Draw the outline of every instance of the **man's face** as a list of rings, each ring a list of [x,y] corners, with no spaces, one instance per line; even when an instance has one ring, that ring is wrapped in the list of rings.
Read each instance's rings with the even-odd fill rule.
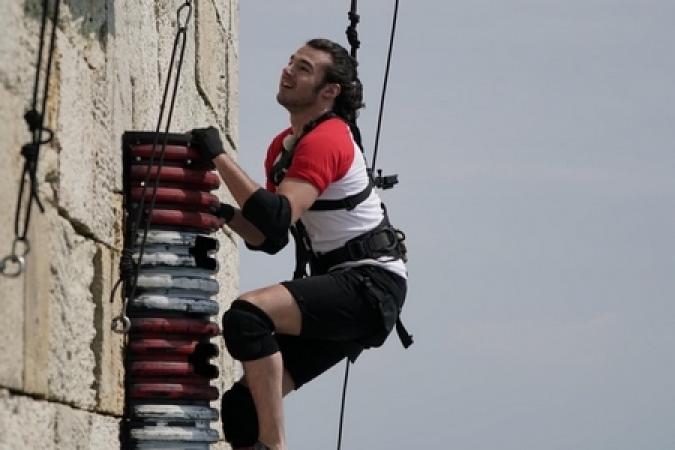
[[[332,62],[329,53],[307,46],[303,46],[290,57],[288,65],[282,70],[277,97],[277,101],[291,112],[296,111],[315,104],[321,94],[321,89],[324,85],[325,69]]]

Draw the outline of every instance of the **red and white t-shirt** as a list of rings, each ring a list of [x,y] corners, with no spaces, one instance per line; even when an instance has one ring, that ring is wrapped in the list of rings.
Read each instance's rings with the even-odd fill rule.
[[[366,163],[360,149],[354,140],[348,125],[338,118],[332,118],[322,122],[299,141],[286,176],[304,180],[313,184],[319,191],[318,200],[332,200],[341,199],[359,193],[367,187],[368,180]],[[384,218],[379,195],[373,190],[368,198],[349,211],[344,209],[324,211],[306,211],[301,218],[306,228],[315,253],[320,254],[343,246],[347,241],[376,227]],[[275,137],[270,145],[265,162],[265,170],[268,175],[282,152],[284,139],[291,134],[292,130],[288,128]],[[349,262],[341,265],[372,264],[382,266],[405,278],[407,269],[401,260],[389,261],[389,257],[383,257],[378,260],[364,260],[356,262]],[[268,178],[267,189],[272,192],[276,191],[273,184]]]

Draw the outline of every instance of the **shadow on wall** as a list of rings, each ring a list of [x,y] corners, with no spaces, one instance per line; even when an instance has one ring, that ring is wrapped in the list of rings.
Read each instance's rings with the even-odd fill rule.
[[[69,30],[79,33],[82,37],[96,37],[103,48],[107,42],[107,36],[115,33],[115,26],[113,0],[61,0],[59,15],[59,29],[64,30],[64,23],[70,23]],[[34,18],[39,25],[42,16],[43,0],[24,0],[24,13],[26,17]],[[55,0],[47,0],[50,18],[53,14]]]

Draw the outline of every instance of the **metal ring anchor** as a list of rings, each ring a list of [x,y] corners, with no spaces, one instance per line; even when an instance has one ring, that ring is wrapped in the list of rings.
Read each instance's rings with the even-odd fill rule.
[[[0,261],[0,274],[7,277],[14,278],[19,276],[25,269],[25,256],[29,253],[30,247],[28,239],[18,237],[14,239],[12,247],[12,252]]]
[[[25,269],[25,260],[23,256],[20,256],[13,254],[7,256],[0,261],[0,273],[4,276],[11,278],[15,278],[19,276]]]
[[[125,315],[121,315],[112,319],[111,326],[111,330],[116,333],[120,334],[124,334],[128,333],[131,327],[131,322],[129,317]],[[121,324],[121,329],[119,325],[119,324]]]

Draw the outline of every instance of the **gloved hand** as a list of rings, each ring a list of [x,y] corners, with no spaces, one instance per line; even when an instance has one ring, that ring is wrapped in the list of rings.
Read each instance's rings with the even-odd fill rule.
[[[215,215],[223,219],[227,225],[231,221],[235,214],[235,209],[232,205],[224,203],[220,203],[219,208],[215,211]]]
[[[188,357],[188,361],[193,365],[193,369],[196,374],[209,378],[217,378],[219,374],[219,369],[214,365],[209,363],[209,359],[219,355],[218,347],[214,344],[206,342],[200,342],[195,347],[195,349],[192,354]]]
[[[207,128],[195,128],[190,133],[192,138],[191,141],[191,146],[199,151],[204,160],[210,161],[220,154],[225,152],[218,131],[215,127],[211,126]]]

